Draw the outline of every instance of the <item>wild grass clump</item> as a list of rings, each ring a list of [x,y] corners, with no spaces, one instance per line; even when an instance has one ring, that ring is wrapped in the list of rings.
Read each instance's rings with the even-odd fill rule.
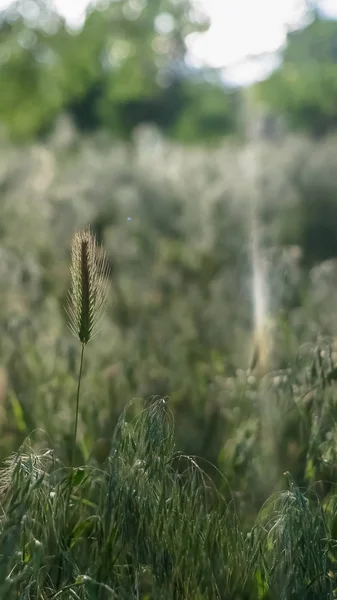
[[[1,514],[0,519],[0,595],[9,599],[40,600],[60,598],[142,600],[217,600],[294,600],[300,598],[332,600],[336,591],[336,544],[332,534],[335,502],[321,504],[314,490],[301,491],[289,476],[283,490],[267,501],[251,531],[244,530],[237,513],[234,499],[228,503],[200,467],[197,460],[175,451],[172,415],[165,399],[156,399],[146,405],[135,419],[131,404],[125,409],[112,436],[111,450],[104,463],[98,466],[94,459],[70,472],[50,450],[34,450],[27,443],[6,461],[0,473]],[[71,478],[71,496],[68,502],[69,478]]]
[[[305,598],[312,600],[320,598],[331,599],[335,597],[336,587],[335,579],[336,575],[335,558],[331,551],[334,545],[329,529],[327,518],[317,496],[312,490],[302,491],[297,488],[289,474],[287,474],[288,484],[287,489],[270,498],[262,510],[251,534],[256,554],[255,559],[260,585],[269,598],[276,598],[280,600],[294,600],[298,598]]]
[[[6,462],[1,473],[1,492],[2,514],[0,520],[0,597],[30,599],[63,598],[137,599],[154,598],[172,599],[209,598],[236,598],[247,583],[248,566],[239,525],[233,507],[227,506],[195,461],[176,452],[174,448],[172,418],[165,401],[160,399],[145,408],[137,418],[129,420],[125,409],[114,434],[110,454],[102,468],[89,464],[73,471],[70,505],[66,506],[69,473],[50,451],[35,452],[23,448]]]

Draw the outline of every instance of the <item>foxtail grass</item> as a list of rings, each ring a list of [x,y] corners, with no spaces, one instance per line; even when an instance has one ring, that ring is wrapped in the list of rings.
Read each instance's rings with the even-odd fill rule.
[[[89,341],[98,333],[98,327],[107,306],[108,298],[110,269],[104,249],[97,245],[96,238],[89,228],[74,234],[72,244],[70,272],[72,277],[67,297],[66,310],[69,320],[69,326],[72,333],[81,342],[81,355],[76,400],[75,417],[71,453],[71,465],[73,465],[77,436],[80,393],[84,355],[84,350]]]

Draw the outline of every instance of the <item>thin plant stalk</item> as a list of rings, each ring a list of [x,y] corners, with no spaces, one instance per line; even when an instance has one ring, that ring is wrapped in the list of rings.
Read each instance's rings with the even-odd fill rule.
[[[97,332],[97,327],[106,309],[108,294],[109,265],[103,248],[97,246],[96,239],[89,228],[74,235],[72,243],[72,251],[70,271],[71,275],[71,283],[67,299],[66,311],[69,318],[69,326],[72,332],[80,342],[82,346],[76,400],[75,417],[71,453],[71,466],[73,466],[78,427],[79,407],[84,351],[85,346],[94,336]]]
[[[76,403],[75,414],[75,418],[73,436],[71,454],[71,466],[73,466],[77,435],[78,424],[79,404],[80,392],[82,375],[85,344],[82,343],[80,363],[80,367],[79,372],[77,390]]]

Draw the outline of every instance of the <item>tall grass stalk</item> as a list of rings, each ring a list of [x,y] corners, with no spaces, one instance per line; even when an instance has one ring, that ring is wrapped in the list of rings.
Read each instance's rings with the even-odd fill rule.
[[[69,325],[72,332],[79,340],[82,346],[77,391],[74,427],[71,454],[71,465],[73,466],[77,435],[80,393],[85,347],[97,332],[97,327],[107,307],[109,267],[106,255],[103,249],[97,245],[95,237],[89,227],[81,232],[75,233],[72,243],[72,251],[70,271],[71,275],[71,283],[67,298],[66,312],[69,318]]]
[[[72,442],[71,453],[71,466],[74,462],[74,452],[76,444],[77,433],[78,425],[79,401],[80,395],[80,391],[82,375],[83,368],[84,350],[86,345],[82,344],[81,352],[80,365],[78,380],[77,391],[76,401],[75,416],[73,436]]]

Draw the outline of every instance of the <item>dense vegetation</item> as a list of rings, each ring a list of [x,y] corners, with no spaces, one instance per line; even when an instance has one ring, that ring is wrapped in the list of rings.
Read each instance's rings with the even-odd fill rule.
[[[27,600],[77,599],[174,600],[331,600],[337,596],[336,568],[337,274],[336,69],[337,24],[315,15],[306,28],[289,34],[279,69],[267,80],[244,92],[225,89],[216,71],[191,69],[186,62],[186,36],[208,25],[188,0],[122,0],[97,4],[79,31],[72,33],[44,0],[24,0],[1,14],[0,25],[0,116],[0,458],[0,598]],[[72,234],[89,225],[108,255],[104,273],[110,273],[108,306],[97,336],[91,340],[92,317],[82,321],[72,305],[73,327],[86,353],[68,329],[66,311]],[[242,144],[242,134],[253,131],[249,143]],[[73,290],[83,293],[81,281],[73,281]],[[262,110],[262,123],[250,121]]]
[[[249,149],[227,145],[213,151],[191,150],[165,142],[155,130],[139,132],[132,145],[113,144],[107,135],[83,138],[64,120],[45,144],[20,148],[2,141],[0,186],[2,191],[1,251],[1,453],[4,458],[24,444],[6,465],[2,477],[2,592],[25,598],[108,598],[112,597],[157,598],[333,598],[334,593],[336,361],[336,213],[337,181],[334,158],[335,137],[316,143],[297,137],[284,138],[281,143],[257,142]],[[111,269],[111,299],[99,336],[90,342],[85,359],[75,460],[74,489],[69,507],[65,513],[79,358],[78,344],[67,331],[64,306],[69,277],[69,251],[73,231],[90,223],[106,249]],[[268,313],[262,338],[254,338],[252,231],[257,220],[265,271]],[[154,396],[166,398],[139,416],[145,400],[152,407]],[[253,368],[249,370],[251,356],[260,353]],[[69,538],[61,532],[71,523]],[[265,502],[274,492],[276,496],[260,511]],[[109,549],[96,560],[101,547]],[[157,164],[153,170],[153,145]]]

